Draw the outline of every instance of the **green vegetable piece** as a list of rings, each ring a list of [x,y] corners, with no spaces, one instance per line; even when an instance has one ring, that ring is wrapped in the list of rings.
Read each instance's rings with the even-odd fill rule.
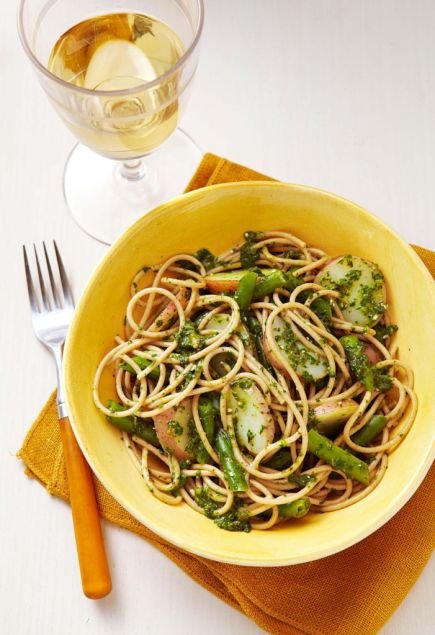
[[[252,339],[259,362],[271,373],[273,374],[273,369],[268,360],[265,354],[263,346],[263,334],[261,326],[259,322],[256,317],[249,315],[246,320],[246,323]]]
[[[265,465],[266,467],[277,470],[283,470],[289,467],[292,463],[291,455],[288,448],[281,448]]]
[[[388,392],[391,388],[393,384],[392,378],[385,369],[373,368],[374,380],[374,384],[377,389],[382,392]]]
[[[374,379],[373,368],[367,356],[363,351],[363,343],[354,335],[348,335],[340,338],[340,341],[343,347],[351,370],[356,379],[369,391],[373,390],[375,386]]]
[[[354,443],[360,446],[366,446],[373,441],[384,428],[387,424],[387,420],[385,416],[381,415],[374,415],[363,428],[362,428],[354,434],[353,434],[351,438]]]
[[[239,306],[242,313],[246,312],[249,308],[252,301],[255,287],[257,279],[257,274],[254,272],[248,272],[239,281],[237,289],[235,293],[235,299]]]
[[[302,279],[294,275],[292,271],[289,271],[284,274],[285,278],[285,282],[284,287],[285,288],[289,291],[293,291],[294,290],[304,282]]]
[[[288,477],[288,481],[292,483],[293,483],[299,487],[303,488],[310,484],[314,483],[317,480],[315,476],[310,475],[306,474],[298,475],[293,475],[293,474]]]
[[[392,378],[386,370],[377,368],[371,364],[368,357],[363,351],[363,343],[354,335],[349,335],[340,338],[340,342],[342,343],[349,365],[354,376],[367,390],[371,391],[375,388],[382,392],[387,392],[392,386]]]
[[[219,416],[219,410],[216,411],[215,405],[214,405],[212,400],[206,395],[200,395],[199,401],[198,410],[202,425],[207,437],[208,441],[213,445],[214,441],[216,424],[216,417]]]
[[[186,320],[182,328],[178,332],[175,337],[178,343],[177,351],[180,353],[189,353],[193,351],[200,349],[203,343],[203,339],[199,333],[196,326],[192,321]]]
[[[139,366],[141,370],[144,370],[154,363],[152,360],[146,359],[140,356],[135,356],[131,359]],[[156,381],[160,378],[160,371],[159,367],[155,367],[147,376]],[[119,366],[124,370],[136,376],[136,371],[128,363],[124,362]]]
[[[160,443],[157,437],[152,420],[140,419],[139,421],[136,416],[116,417],[107,416],[110,423],[132,436],[138,436],[156,447],[160,447]],[[110,400],[108,404],[109,409],[114,412],[122,412],[128,408],[112,400]]]
[[[156,447],[161,447],[152,420],[141,419],[137,420],[136,424],[132,432],[132,435],[137,436],[141,438],[152,445]]]
[[[279,516],[283,518],[301,518],[307,514],[310,508],[311,503],[308,498],[303,497],[294,501],[279,506]]]
[[[230,490],[234,492],[247,492],[248,486],[244,471],[242,467],[235,458],[229,434],[221,428],[216,437],[215,445],[219,456],[220,463]]]
[[[258,300],[274,292],[278,288],[285,287],[286,283],[286,278],[283,272],[279,270],[272,270],[272,272],[264,278],[260,279],[254,290],[253,297],[254,300]]]
[[[367,464],[346,450],[337,446],[330,440],[313,429],[308,432],[308,448],[309,452],[315,455],[336,469],[341,471],[349,477],[366,485],[369,483],[369,474]]]
[[[332,317],[332,307],[330,302],[326,299],[322,297],[318,297],[311,303],[310,307],[320,320],[327,326],[331,325]]]
[[[201,394],[198,406],[198,411],[204,431],[210,444],[213,445],[214,441],[216,422],[215,420],[216,416],[216,412],[212,402],[207,396]],[[197,462],[203,464],[210,463],[211,458],[204,445],[200,439],[198,441],[198,446],[196,452],[196,456]]]
[[[108,414],[107,418],[110,423],[131,435],[135,425],[135,416],[116,417],[112,417]],[[108,404],[108,409],[114,412],[121,412],[127,409],[126,407],[118,403],[111,399]]]

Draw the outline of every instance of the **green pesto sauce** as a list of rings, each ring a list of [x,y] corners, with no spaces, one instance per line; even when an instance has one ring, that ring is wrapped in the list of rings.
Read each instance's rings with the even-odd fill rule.
[[[398,326],[396,324],[384,325],[379,324],[375,326],[376,337],[381,343],[385,343],[388,339],[394,333],[398,330]]]
[[[170,420],[168,424],[168,432],[171,436],[178,437],[182,435],[183,433],[183,428],[179,422],[175,420]]]
[[[196,456],[201,441],[196,428],[195,423],[193,418],[189,418],[187,426],[188,434],[188,442],[185,449],[188,454],[192,456]]]
[[[287,478],[289,482],[293,483],[299,487],[303,488],[307,486],[316,482],[316,477],[311,475],[291,475]]]
[[[189,320],[186,320],[182,328],[178,332],[175,337],[178,344],[177,351],[180,353],[188,353],[199,350],[202,346],[204,342],[204,338],[199,333],[195,324]]]
[[[235,497],[232,508],[224,515],[216,517],[215,513],[219,506],[216,502],[209,497],[209,489],[205,487],[195,489],[195,501],[204,511],[207,517],[214,520],[215,524],[220,528],[229,531],[242,531],[248,533],[251,529],[247,513],[241,501]]]
[[[245,377],[235,381],[234,384],[235,385],[243,389],[243,390],[247,390],[251,388],[253,384],[253,380],[247,377]]]
[[[244,233],[245,241],[240,249],[240,259],[243,269],[248,269],[254,266],[259,257],[258,250],[254,247],[255,243],[261,236],[261,232],[248,231]]]

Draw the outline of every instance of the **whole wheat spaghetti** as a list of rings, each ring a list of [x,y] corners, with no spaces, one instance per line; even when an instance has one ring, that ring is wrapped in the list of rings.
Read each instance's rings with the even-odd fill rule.
[[[125,444],[150,493],[171,506],[185,503],[214,520],[219,527],[231,530],[267,529],[278,523],[304,516],[308,511],[331,512],[358,502],[377,486],[385,474],[389,455],[410,429],[417,409],[412,373],[397,357],[394,325],[389,322],[384,277],[377,265],[354,254],[333,258],[285,231],[245,232],[245,240],[217,258],[206,249],[174,255],[160,265],[138,271],[131,284],[131,298],[126,308],[124,335],[115,337],[115,346],[103,357],[96,373],[93,391],[95,404],[122,433]],[[113,372],[113,399],[106,403],[100,396],[101,376]]]

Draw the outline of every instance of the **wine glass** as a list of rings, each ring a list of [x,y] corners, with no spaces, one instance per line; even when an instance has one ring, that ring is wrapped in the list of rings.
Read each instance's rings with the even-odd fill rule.
[[[203,0],[20,0],[18,26],[23,47],[35,67],[39,81],[62,120],[79,141],[69,156],[64,173],[64,194],[70,213],[83,230],[98,240],[110,244],[136,219],[157,205],[181,193],[200,160],[202,153],[190,137],[177,127],[188,97],[198,60],[198,48],[203,26]]]

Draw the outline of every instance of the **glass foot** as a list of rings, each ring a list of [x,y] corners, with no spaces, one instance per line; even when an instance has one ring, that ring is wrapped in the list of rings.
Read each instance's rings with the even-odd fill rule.
[[[105,244],[111,244],[122,234],[125,229],[143,215],[155,207],[182,193],[202,158],[203,153],[186,133],[179,129],[160,147],[142,159],[123,162],[106,158],[79,144],[72,151],[65,166],[64,179],[64,193],[67,205],[73,218],[86,233]]]

